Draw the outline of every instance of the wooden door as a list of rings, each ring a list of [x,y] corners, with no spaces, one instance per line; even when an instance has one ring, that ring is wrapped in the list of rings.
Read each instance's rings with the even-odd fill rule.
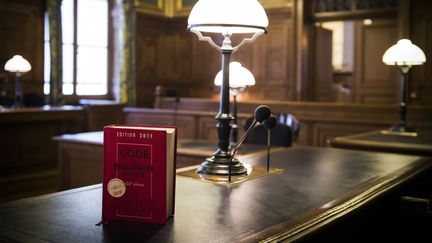
[[[313,99],[315,101],[333,101],[333,77],[332,54],[332,31],[321,27],[315,27],[315,49],[314,72]]]

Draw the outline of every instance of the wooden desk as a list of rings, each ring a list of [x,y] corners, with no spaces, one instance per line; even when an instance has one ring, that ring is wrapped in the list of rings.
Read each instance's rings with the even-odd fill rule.
[[[273,167],[284,168],[282,173],[269,175],[254,179],[229,188],[180,176],[176,177],[176,195],[175,216],[169,219],[166,225],[154,225],[132,222],[112,222],[100,227],[94,225],[101,220],[101,186],[97,185],[21,200],[0,205],[0,239],[22,242],[214,242],[255,242],[259,241],[302,240],[325,242],[358,242],[402,240],[410,239],[415,240],[417,235],[406,231],[398,200],[401,195],[409,191],[407,186],[415,182],[420,178],[430,178],[432,167],[432,158],[334,149],[310,148],[280,149],[272,154]],[[263,154],[243,157],[244,161],[251,164],[264,164],[266,156]],[[406,221],[411,225],[416,222]]]
[[[58,160],[60,172],[60,183],[63,190],[94,184],[102,182],[102,165],[103,143],[103,131],[92,132],[73,134],[67,134],[54,137],[54,140],[58,142]],[[179,139],[177,146],[177,168],[200,164],[206,158],[211,156],[217,150],[216,142],[203,140],[191,140]],[[240,149],[238,154],[249,154],[265,150],[267,147],[260,145],[243,145]]]
[[[374,151],[386,152],[427,156],[432,156],[432,132],[428,130],[419,131],[416,136],[408,135],[403,135],[392,133],[382,130],[381,130],[353,135],[335,138],[329,141],[333,147],[361,150]]]

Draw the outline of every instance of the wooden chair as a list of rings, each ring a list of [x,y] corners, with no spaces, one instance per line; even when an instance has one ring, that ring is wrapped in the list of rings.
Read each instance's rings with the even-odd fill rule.
[[[289,147],[293,145],[296,140],[298,133],[299,128],[297,119],[290,114],[281,113],[277,115],[278,120],[278,124],[271,130],[271,134],[270,141],[271,145],[278,146]],[[258,124],[260,125],[256,126],[245,142],[251,144],[267,144],[267,130],[262,124]],[[249,128],[252,123],[254,118],[253,117],[248,119],[247,118],[244,128],[245,131]]]

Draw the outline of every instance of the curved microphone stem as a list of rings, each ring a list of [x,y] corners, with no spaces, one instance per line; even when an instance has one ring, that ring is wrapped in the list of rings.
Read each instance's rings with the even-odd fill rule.
[[[180,97],[175,97],[174,115],[173,118],[173,126],[176,126],[177,118],[178,109],[180,100]]]
[[[256,121],[255,119],[248,129],[243,135],[240,139],[236,146],[235,147],[232,152],[231,157],[229,161],[228,182],[230,183],[231,181],[231,169],[232,161],[234,157],[235,154],[240,146],[255,127],[257,123],[257,119]]]
[[[250,127],[248,129],[243,135],[240,139],[233,151],[233,156],[236,151],[237,151],[240,146],[244,141],[254,128],[256,126],[257,122],[258,121],[254,120]]]
[[[270,149],[271,141],[270,137],[271,131],[270,129],[267,129],[267,173],[269,172],[270,164]]]

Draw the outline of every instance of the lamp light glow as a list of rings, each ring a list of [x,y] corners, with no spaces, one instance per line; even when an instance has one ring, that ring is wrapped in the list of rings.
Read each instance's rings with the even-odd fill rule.
[[[426,58],[424,52],[417,46],[413,44],[410,40],[406,39],[401,39],[394,45],[387,49],[382,58],[382,61],[387,65],[393,65],[398,66],[401,72],[400,106],[399,110],[400,116],[398,123],[390,128],[391,131],[400,132],[415,132],[415,129],[408,126],[406,121],[407,105],[408,78],[408,73],[410,69],[413,65],[421,65],[426,62]]]
[[[420,65],[427,61],[424,52],[417,46],[413,44],[410,40],[406,39],[401,39],[394,45],[389,48],[383,55],[382,60],[386,65],[409,66],[416,65]]]
[[[7,61],[4,67],[5,70],[11,72],[15,73],[15,96],[14,107],[19,109],[22,105],[22,87],[19,79],[22,74],[27,72],[31,70],[31,66],[29,62],[21,56],[19,55],[14,55],[12,58]]]
[[[21,56],[19,55],[14,55],[12,58],[7,61],[4,67],[5,70],[11,72],[19,73],[23,73],[27,72],[31,70],[31,66],[29,62]]]
[[[231,123],[231,135],[233,144],[238,142],[238,135],[237,112],[237,96],[242,92],[249,86],[255,85],[255,79],[252,73],[238,62],[231,62],[229,66],[230,71],[229,74],[229,82],[230,92],[233,97],[233,109],[232,116],[233,114],[233,119]],[[214,84],[218,86],[222,85],[223,74],[223,70],[220,70],[217,74],[214,80]]]
[[[223,33],[248,33],[265,32],[268,25],[268,19],[264,9],[257,0],[199,0],[192,9],[188,19],[188,29],[202,32]]]
[[[255,85],[255,79],[253,75],[249,70],[245,68],[238,62],[231,62],[230,65],[230,74],[229,78],[230,88],[232,89],[239,88],[243,88],[249,86]],[[221,86],[222,82],[222,70],[220,70],[217,74],[214,80],[214,84],[218,86]]]

